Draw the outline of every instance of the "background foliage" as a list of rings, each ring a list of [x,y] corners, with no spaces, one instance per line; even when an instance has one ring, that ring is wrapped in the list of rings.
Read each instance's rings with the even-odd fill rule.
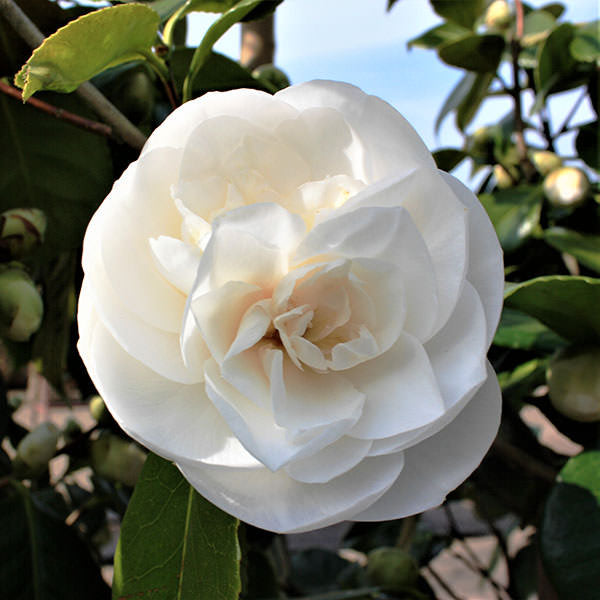
[[[289,84],[284,73],[270,65],[251,71],[211,49],[216,40],[235,23],[263,18],[281,2],[256,0],[158,0],[100,8],[78,5],[66,9],[48,0],[19,0],[18,5],[48,39],[32,53],[42,37],[14,24],[12,0],[0,1],[0,74],[0,439],[0,597],[13,600],[89,598],[110,598],[108,566],[114,564],[113,599],[152,593],[152,598],[264,600],[289,597],[320,599],[459,597],[451,582],[442,578],[432,562],[441,552],[454,553],[501,598],[527,599],[535,592],[547,597],[597,599],[600,558],[600,220],[598,113],[599,23],[565,23],[563,5],[553,2],[534,10],[523,2],[428,0],[443,23],[409,40],[408,46],[431,49],[444,63],[464,71],[461,79],[442,104],[435,126],[452,116],[463,135],[463,145],[434,152],[439,167],[448,171],[467,160],[481,182],[477,190],[504,247],[507,283],[505,308],[490,356],[503,388],[504,414],[499,436],[480,468],[437,511],[443,525],[426,515],[391,522],[354,525],[343,530],[342,553],[321,548],[294,550],[288,539],[235,522],[196,494],[169,463],[146,453],[123,433],[103,407],[77,355],[74,321],[82,236],[90,216],[153,129],[181,102],[212,90],[252,87],[272,93]],[[70,417],[60,428],[44,419],[35,429],[22,418],[28,405],[68,405],[89,401],[89,426]],[[185,16],[194,10],[215,12],[215,21],[197,48],[185,48]],[[510,97],[514,108],[491,124],[473,131],[470,125],[485,100],[497,96]],[[527,416],[533,409],[570,441],[571,457],[550,448]],[[551,122],[547,101],[572,88],[581,94],[563,123]],[[493,538],[496,548],[489,563],[474,554],[466,537],[485,536]],[[587,102],[595,115],[591,123],[571,124],[580,102]],[[574,148],[561,157],[556,153],[560,137],[574,133]],[[115,111],[93,99],[88,80],[119,110]],[[510,541],[516,529],[527,531],[517,552]],[[99,29],[111,32],[106,47],[93,39]],[[455,516],[467,506],[472,531]],[[494,573],[498,563],[506,565],[509,575],[500,581]],[[110,543],[123,519],[118,548]],[[531,110],[524,110],[526,96],[535,98]]]

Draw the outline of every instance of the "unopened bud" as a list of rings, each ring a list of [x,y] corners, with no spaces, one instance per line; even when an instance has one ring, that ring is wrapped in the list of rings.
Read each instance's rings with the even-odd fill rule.
[[[584,347],[565,350],[550,363],[547,373],[547,378],[551,403],[562,414],[574,420],[584,422],[600,421],[600,347]]]
[[[5,260],[19,258],[25,255],[42,243],[46,227],[46,217],[41,210],[33,208],[19,208],[6,211],[0,214],[0,257]]]
[[[17,447],[17,457],[32,470],[35,471],[45,468],[49,461],[54,455],[60,433],[59,429],[51,422],[46,422],[41,424],[23,437]]]
[[[496,182],[498,188],[503,189],[510,188],[513,184],[513,180],[511,176],[507,170],[500,164],[496,164],[493,168],[493,172]]]
[[[512,18],[512,14],[510,6],[507,0],[494,0],[489,6],[486,12],[484,20],[485,20],[485,24],[488,28],[497,29],[505,29],[511,24]]]
[[[10,265],[0,271],[0,335],[17,342],[27,341],[30,337],[40,326],[43,314],[43,303],[40,295],[33,281],[25,271],[17,266]]]
[[[411,555],[407,552],[399,548],[391,547],[382,547],[374,550],[368,554],[367,575],[370,582],[388,592],[402,592],[416,585],[419,574],[417,566]]]
[[[91,451],[91,465],[100,476],[117,481],[129,486],[134,486],[138,479],[147,455],[134,443],[123,440],[111,434],[107,434],[100,437],[92,442]]]
[[[584,172],[577,168],[571,167],[563,167],[554,170],[545,178],[543,186],[545,194],[551,204],[556,207],[575,207],[583,203],[590,190],[590,184],[588,179]]]
[[[554,170],[560,168],[562,165],[562,161],[560,157],[553,152],[549,151],[544,150],[540,151],[536,151],[531,154],[531,159],[536,169],[541,175],[545,176]]]

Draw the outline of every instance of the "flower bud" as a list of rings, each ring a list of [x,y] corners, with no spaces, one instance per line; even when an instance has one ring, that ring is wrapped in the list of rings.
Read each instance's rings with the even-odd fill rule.
[[[488,28],[495,29],[505,29],[511,24],[512,18],[512,14],[510,6],[507,0],[495,0],[489,5],[484,18],[485,24]]]
[[[60,433],[59,429],[51,422],[45,422],[38,426],[22,438],[17,447],[17,458],[33,471],[37,471],[45,468],[49,461],[54,455]]]
[[[135,443],[125,441],[112,434],[108,434],[100,437],[92,442],[91,451],[91,465],[100,476],[132,486],[136,483],[145,461],[147,455]]]
[[[544,192],[550,204],[556,207],[576,207],[583,203],[590,189],[590,184],[588,178],[582,170],[572,167],[562,167],[552,171],[545,179],[543,184]]]
[[[12,341],[27,341],[30,337],[40,326],[43,314],[43,303],[40,295],[33,281],[25,271],[18,266],[10,265],[0,271],[0,334]]]
[[[28,253],[43,241],[46,225],[46,218],[44,214],[41,210],[33,208],[19,208],[9,210],[0,214],[0,257],[6,260],[11,259],[19,258]]]
[[[513,184],[513,180],[511,176],[507,170],[500,164],[496,164],[493,168],[493,173],[496,180],[497,187],[501,189],[505,189],[511,187]]]
[[[91,416],[98,422],[104,422],[109,414],[105,406],[103,399],[98,395],[94,395],[89,399],[88,406]]]
[[[551,403],[562,414],[574,420],[584,422],[600,421],[600,347],[584,347],[568,349],[559,354],[550,364],[547,373],[547,378]]]
[[[553,152],[543,150],[541,151],[536,151],[531,154],[531,159],[536,169],[541,175],[546,176],[554,170],[560,168],[562,165],[562,161],[560,157]]]
[[[399,548],[389,547],[379,547],[368,554],[367,575],[371,583],[382,588],[382,590],[392,592],[401,592],[415,585],[418,579],[418,569],[411,555],[407,552]]]

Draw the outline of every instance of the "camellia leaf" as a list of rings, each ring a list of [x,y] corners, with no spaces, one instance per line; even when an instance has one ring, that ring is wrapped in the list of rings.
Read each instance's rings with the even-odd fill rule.
[[[557,20],[564,12],[566,7],[562,4],[553,2],[542,6],[540,9],[549,13],[553,15]]]
[[[587,165],[600,172],[600,121],[595,121],[581,126],[577,135],[575,146],[579,156]]]
[[[82,593],[86,600],[108,600],[111,592],[102,579],[99,566],[94,562],[87,547],[74,531],[53,515],[51,510],[36,501],[28,488],[16,482],[0,501],[0,525],[2,532],[0,539],[0,553],[3,559],[0,563],[0,588],[3,599],[18,600],[82,600]]]
[[[4,95],[0,94],[0,193],[3,208],[32,207],[42,209],[48,220],[44,245],[44,251],[48,257],[59,250],[71,249],[80,246],[85,228],[93,212],[109,191],[113,181],[112,161],[106,140],[97,135],[75,127]],[[65,109],[85,117],[93,117],[92,113],[77,97],[70,95],[46,94],[44,100],[55,106]]]
[[[62,92],[71,92],[84,82],[108,68],[113,67],[127,61],[138,59],[149,53],[156,36],[159,23],[159,16],[155,11],[141,4],[126,4],[106,8],[89,13],[71,22],[46,39],[33,53],[27,62],[15,77],[15,84],[23,89],[23,96],[25,100],[38,90],[52,90]]]
[[[543,276],[517,284],[512,284],[505,289],[505,306],[519,310],[536,318],[561,336],[569,340],[596,342],[600,341],[600,279],[585,277],[563,276]]]
[[[592,62],[600,60],[600,21],[597,20],[578,27],[574,37],[570,44],[569,48],[572,55],[576,60],[587,62]]]
[[[502,36],[491,34],[480,35],[472,34],[461,38],[444,43],[438,47],[438,55],[446,64],[464,69],[481,73],[495,72],[499,64],[506,43]]]
[[[556,18],[550,13],[544,10],[535,10],[525,16],[523,26],[523,36],[520,44],[525,47],[535,44],[546,38],[556,23]]]
[[[504,307],[499,326],[494,339],[494,344],[499,346],[522,350],[537,350],[549,352],[553,352],[558,347],[565,345],[566,343],[563,339],[536,319],[519,311]]]
[[[462,161],[469,156],[464,150],[452,148],[442,148],[432,153],[437,166],[440,169],[449,172],[455,168]]]
[[[113,596],[115,600],[125,598],[150,597],[154,600],[194,600],[198,599],[225,600],[237,600],[240,592],[240,551],[237,535],[238,521],[215,507],[192,488],[173,464],[151,453],[147,459],[125,514],[115,558]]]
[[[460,131],[464,132],[475,116],[487,94],[490,86],[495,76],[494,72],[491,71],[487,73],[477,73],[473,79],[472,85],[468,91],[466,96],[457,108],[456,119],[456,124]]]
[[[442,17],[469,29],[473,28],[476,21],[483,13],[486,7],[486,0],[429,0],[434,11]]]
[[[408,41],[407,48],[417,47],[429,49],[436,48],[441,44],[461,38],[470,33],[468,29],[452,22],[447,22],[440,25],[436,26],[422,34]]]
[[[557,227],[545,230],[544,235],[546,242],[557,249],[562,252],[566,252],[572,255],[582,264],[587,267],[600,273],[600,236],[581,234],[575,231]]]
[[[578,600],[595,600],[598,596],[598,573],[600,573],[600,451],[595,450],[582,453],[570,459],[559,473],[558,480],[549,496],[545,506],[540,533],[541,555],[547,574],[561,599],[573,598],[574,590]]]
[[[500,190],[490,194],[480,194],[480,200],[487,212],[495,228],[503,249],[507,252],[517,249],[525,240],[529,238],[539,224],[542,201],[542,194],[539,188],[527,186],[522,186],[504,190]]]
[[[467,96],[473,85],[474,80],[477,77],[475,73],[471,73],[467,72],[459,81],[446,99],[436,119],[434,130],[437,135],[444,119],[449,113],[457,109]]]

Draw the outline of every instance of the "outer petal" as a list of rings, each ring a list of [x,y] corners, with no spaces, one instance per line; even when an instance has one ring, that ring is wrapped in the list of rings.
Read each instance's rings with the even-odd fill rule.
[[[442,176],[457,197],[468,209],[469,245],[469,261],[467,269],[467,278],[475,288],[481,298],[487,321],[487,332],[488,346],[491,344],[499,321],[502,307],[504,286],[504,278],[502,250],[493,226],[485,210],[474,194],[456,178],[441,171]]]
[[[405,451],[405,468],[389,491],[367,509],[354,515],[351,519],[361,521],[374,521],[401,518],[424,511],[442,503],[448,493],[468,477],[481,461],[495,438],[500,421],[501,397],[500,389],[493,369],[488,364],[488,379],[478,393],[456,418],[436,435]]]
[[[225,511],[253,525],[272,531],[283,533],[301,532],[327,526],[349,518],[377,500],[397,478],[403,467],[402,453],[395,455],[365,459],[350,471],[326,483],[305,484],[295,481],[283,470],[273,473],[265,469],[223,469],[181,461],[177,464],[187,480],[207,499]]]
[[[363,173],[355,171],[354,176],[369,183],[391,175],[406,172],[419,165],[435,166],[432,157],[421,139],[408,122],[392,107],[381,99],[366,94],[358,88],[344,83],[317,80],[289,87],[277,93],[275,97],[302,111],[316,107],[328,107],[338,110],[355,132],[363,149],[361,160]]]

